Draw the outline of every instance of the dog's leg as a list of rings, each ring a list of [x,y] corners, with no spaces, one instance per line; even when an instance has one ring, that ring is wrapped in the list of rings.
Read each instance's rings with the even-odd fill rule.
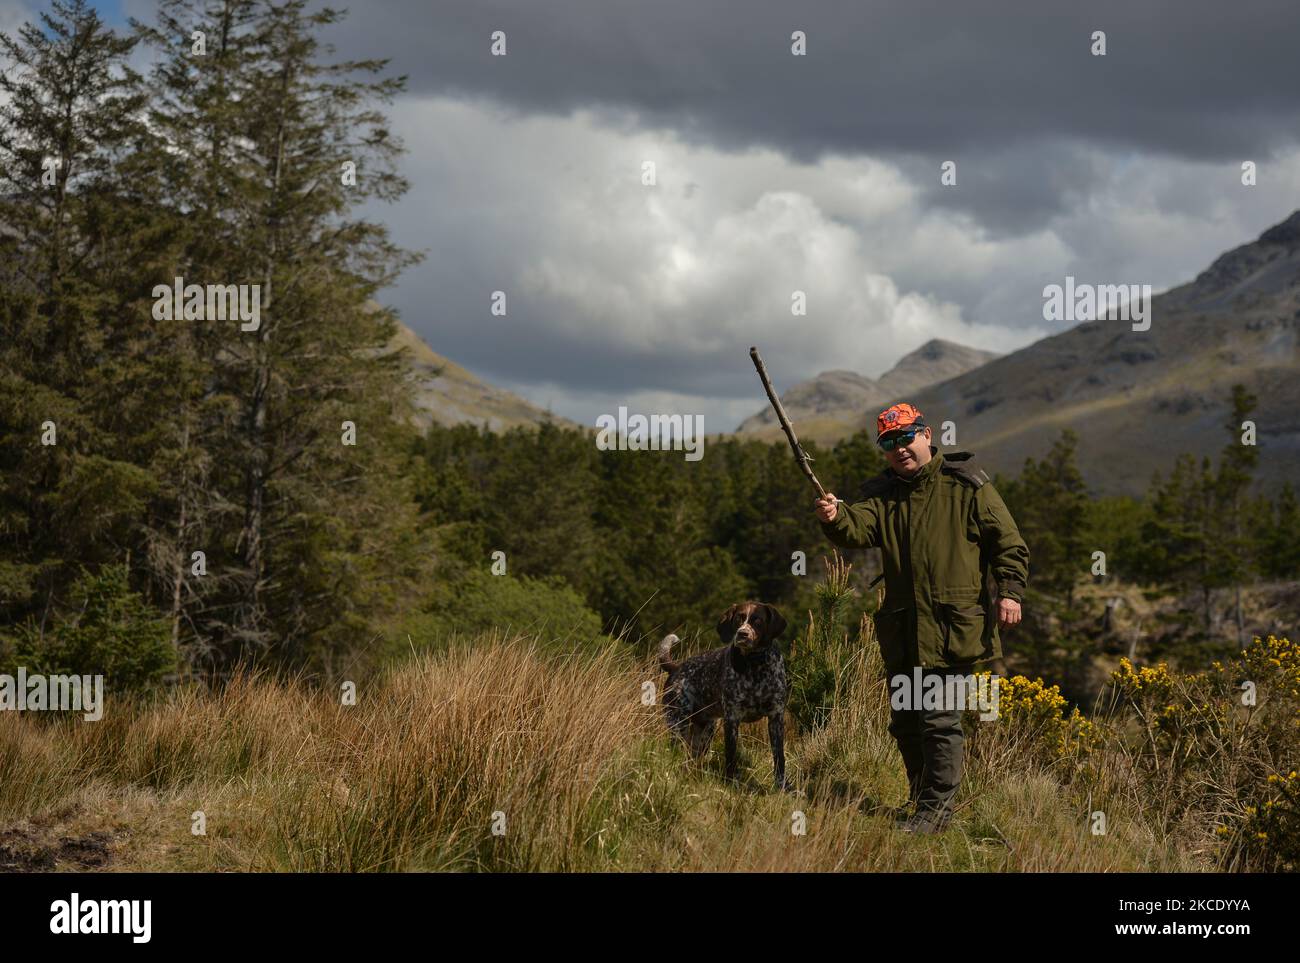
[[[688,744],[691,752],[697,759],[707,752],[712,741],[715,730],[715,721],[711,719],[695,719],[690,722]]]
[[[737,753],[739,721],[727,717],[724,721],[725,751],[725,776],[729,779],[735,779],[737,766]]]
[[[785,762],[783,741],[784,733],[784,709],[782,708],[768,716],[768,732],[773,756],[774,776],[775,785],[778,790],[784,790],[788,788],[785,775]]]
[[[671,732],[682,740],[689,748],[691,744],[690,729],[689,721],[674,704],[665,704],[663,708],[666,721]]]

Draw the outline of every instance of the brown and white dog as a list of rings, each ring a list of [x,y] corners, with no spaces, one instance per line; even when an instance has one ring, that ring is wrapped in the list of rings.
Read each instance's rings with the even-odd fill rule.
[[[716,628],[724,646],[679,662],[671,660],[671,647],[680,639],[671,633],[659,644],[658,657],[661,669],[668,673],[662,700],[669,728],[681,737],[697,759],[709,749],[719,717],[724,721],[726,777],[735,778],[739,724],[767,717],[776,787],[785,790],[784,715],[789,690],[783,659],[776,641],[788,624],[773,605],[750,601],[731,606],[722,616]]]

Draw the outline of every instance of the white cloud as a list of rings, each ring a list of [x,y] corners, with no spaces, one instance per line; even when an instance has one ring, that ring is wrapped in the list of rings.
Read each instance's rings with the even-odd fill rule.
[[[404,165],[414,188],[399,207],[372,212],[393,224],[399,242],[431,250],[430,262],[406,274],[393,295],[406,320],[441,351],[485,377],[584,423],[637,399],[648,410],[703,412],[709,425],[733,424],[763,404],[746,352],[759,343],[781,389],[829,368],[849,368],[875,377],[913,348],[935,337],[1005,353],[1057,331],[1042,319],[1042,287],[1070,275],[1095,282],[1149,282],[1158,290],[1189,279],[1221,252],[1287,216],[1300,199],[1300,152],[1261,162],[1261,187],[1241,188],[1235,166],[1116,154],[1078,143],[1075,167],[1089,172],[1093,190],[1066,193],[1065,212],[1030,234],[992,237],[968,211],[942,207],[915,182],[918,166],[903,159],[831,156],[801,165],[772,150],[732,152],[684,143],[670,130],[647,130],[618,115],[525,116],[483,102],[408,98],[393,110],[394,125],[412,150]],[[488,295],[499,288],[509,294],[509,317],[490,317]],[[791,292],[807,292],[808,316],[790,315]],[[658,184],[647,188],[639,181],[643,162],[654,161]],[[1031,146],[1015,165],[1034,171]]]
[[[1044,333],[1013,324],[969,324],[958,305],[917,289],[903,290],[889,275],[895,269],[978,278],[1026,266],[1031,241],[985,241],[965,217],[923,212],[916,192],[894,166],[869,159],[828,158],[815,165],[797,164],[772,151],[731,153],[683,144],[669,131],[615,129],[582,112],[566,118],[514,116],[480,104],[435,99],[403,102],[394,112],[394,124],[412,150],[404,165],[414,189],[397,209],[374,211],[394,224],[399,241],[432,249],[429,262],[405,276],[396,299],[409,323],[442,351],[490,379],[532,397],[548,372],[573,395],[555,400],[556,411],[586,422],[632,392],[650,392],[666,402],[708,398],[710,421],[730,420],[729,398],[746,414],[759,402],[746,350],[759,343],[786,386],[826,368],[848,368],[875,375],[931,337],[1002,349]],[[511,313],[505,319],[487,313],[489,291],[506,290]],[[793,291],[806,292],[808,316],[790,314]],[[644,161],[656,164],[657,186],[640,182]],[[1046,259],[1063,263],[1068,253],[1059,245],[1048,245]],[[612,402],[593,402],[593,388]]]

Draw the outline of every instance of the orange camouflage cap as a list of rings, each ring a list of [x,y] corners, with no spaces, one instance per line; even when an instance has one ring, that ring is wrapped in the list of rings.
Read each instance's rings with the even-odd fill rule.
[[[898,403],[884,410],[877,416],[876,425],[878,432],[877,442],[887,433],[898,431],[911,426],[926,427],[924,417],[920,410],[907,403]]]

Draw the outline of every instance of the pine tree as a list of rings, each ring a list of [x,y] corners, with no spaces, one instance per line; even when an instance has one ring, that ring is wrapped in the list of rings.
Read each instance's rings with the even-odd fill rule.
[[[246,331],[236,320],[186,321],[212,374],[203,391],[221,418],[202,428],[206,484],[219,492],[220,522],[208,536],[208,563],[231,578],[203,608],[203,632],[219,642],[222,662],[273,648],[279,658],[327,663],[372,632],[375,618],[405,597],[422,564],[409,479],[403,474],[412,435],[401,423],[410,406],[399,357],[383,350],[395,330],[395,316],[370,300],[401,268],[419,259],[392,246],[383,226],[350,217],[353,208],[369,199],[393,200],[407,188],[394,169],[401,148],[372,104],[389,102],[403,87],[403,78],[354,79],[353,74],[381,74],[384,61],[332,63],[314,34],[340,19],[334,10],[306,13],[304,2],[252,3],[245,0],[162,0],[157,28],[140,28],[163,52],[155,73],[151,123],[168,155],[184,159],[171,170],[174,202],[196,225],[181,264],[186,283],[246,285],[260,295],[260,323]],[[346,444],[345,422],[354,427],[356,445]]]
[[[1257,399],[1241,383],[1232,386],[1231,413],[1225,426],[1232,441],[1222,450],[1215,486],[1219,540],[1217,569],[1222,575],[1216,582],[1234,588],[1235,600],[1234,607],[1238,645],[1244,645],[1244,614],[1242,608],[1242,583],[1257,570],[1257,560],[1253,557],[1248,521],[1244,516],[1250,508],[1246,494],[1253,481],[1253,473],[1258,464],[1258,450],[1254,444],[1245,444],[1242,438],[1243,423],[1254,409]]]
[[[630,627],[632,639],[651,631],[665,632],[676,628],[712,630],[718,616],[728,605],[750,594],[747,583],[737,570],[733,554],[713,542],[708,505],[703,500],[705,475],[698,462],[687,462],[679,451],[605,451],[600,460],[602,482],[595,505],[595,523],[605,536],[602,542],[600,598],[594,606],[608,619],[607,630]]]
[[[1027,458],[1021,474],[1004,496],[1031,551],[1034,590],[1062,599],[1064,610],[1073,609],[1076,586],[1081,575],[1090,571],[1089,534],[1089,493],[1076,460],[1078,436],[1072,429],[1065,429],[1046,457],[1038,462]]]
[[[0,40],[7,67],[0,76],[0,191],[0,431],[0,610],[6,623],[35,619],[38,636],[82,565],[92,567],[121,557],[135,535],[135,515],[148,497],[153,479],[122,453],[120,437],[105,416],[114,409],[111,376],[121,352],[110,327],[123,308],[122,270],[131,271],[141,235],[130,228],[120,163],[141,131],[138,114],[143,98],[139,78],[126,64],[136,41],[113,34],[82,0],[57,0],[38,22]]]
[[[307,15],[303,2],[162,0],[156,27],[132,21],[136,37],[119,38],[81,0],[57,0],[51,12],[3,43],[10,66],[0,80],[0,185],[0,615],[30,643],[66,605],[71,581],[121,561],[136,593],[162,612],[172,650],[220,670],[242,654],[266,651],[334,673],[407,601],[427,571],[429,535],[416,515],[409,398],[402,357],[388,348],[396,317],[372,300],[402,267],[419,259],[391,245],[384,228],[351,214],[369,199],[393,200],[407,187],[394,168],[400,149],[378,108],[403,88],[378,61],[333,64],[315,36],[340,16],[329,9]],[[238,322],[162,313],[155,286],[184,283],[259,285],[262,323],[244,332]],[[161,48],[148,85],[126,63],[140,37]],[[44,422],[56,424],[58,445],[40,445]]]
[[[1300,502],[1292,485],[1288,480],[1282,487],[1275,501],[1263,504],[1256,514],[1255,540],[1263,574],[1268,578],[1294,580],[1300,577]]]
[[[536,577],[561,576],[585,596],[595,590],[598,546],[592,518],[598,483],[598,451],[588,433],[544,424],[534,429],[521,427],[510,430],[501,439],[501,461],[489,472],[474,470],[475,484],[488,486],[490,496],[485,511],[489,539],[493,548],[507,552],[510,573]],[[486,554],[478,560],[484,568],[491,562]]]
[[[1168,482],[1161,482],[1158,475],[1153,481],[1154,494],[1151,500],[1151,513],[1143,527],[1143,540],[1146,550],[1138,575],[1147,582],[1168,585],[1178,592],[1197,591],[1201,592],[1203,628],[1208,632],[1212,622],[1210,604],[1212,590],[1222,581],[1222,569],[1217,567],[1217,537],[1220,530],[1215,479],[1208,456],[1202,459],[1199,471],[1194,455],[1180,455]]]

